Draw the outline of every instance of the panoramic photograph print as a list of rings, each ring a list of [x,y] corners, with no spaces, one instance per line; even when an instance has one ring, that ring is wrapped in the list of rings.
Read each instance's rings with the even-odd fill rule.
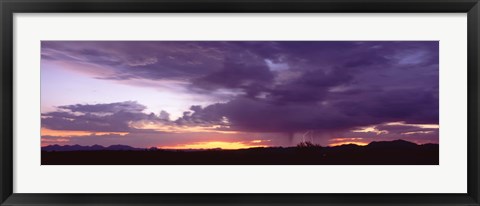
[[[41,80],[41,165],[439,165],[439,41],[41,41]]]

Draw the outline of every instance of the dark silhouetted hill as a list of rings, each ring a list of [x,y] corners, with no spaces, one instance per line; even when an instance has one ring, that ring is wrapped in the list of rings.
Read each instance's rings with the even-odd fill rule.
[[[82,146],[77,144],[78,145],[66,145],[62,146],[58,145],[51,145],[43,147],[42,146],[42,151],[91,151],[112,150],[127,150],[131,151],[140,150],[144,150],[140,148],[135,148],[130,146],[124,145],[113,145],[106,147],[99,145],[86,146]]]
[[[91,146],[69,145],[64,146],[54,145],[42,147],[42,165],[439,165],[439,144],[431,144],[418,145],[414,143],[402,140],[373,142],[365,146],[350,144],[331,147],[325,147],[309,143],[303,143],[293,147],[274,147],[231,150],[214,149],[202,150],[169,150],[152,148],[146,149],[136,148],[124,145],[114,145],[107,147],[96,145]]]
[[[408,141],[402,140],[395,140],[393,141],[374,141],[368,144],[367,147],[367,148],[372,149],[394,149],[398,148],[402,149],[411,148],[416,148],[418,145],[414,143]]]

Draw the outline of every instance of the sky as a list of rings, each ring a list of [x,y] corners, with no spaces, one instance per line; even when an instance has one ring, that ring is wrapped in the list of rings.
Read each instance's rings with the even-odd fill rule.
[[[57,144],[62,145],[100,145],[107,146],[119,144],[142,148],[199,149],[213,148],[234,149],[254,147],[293,146],[303,141],[308,141],[325,146],[332,146],[351,143],[365,145],[373,141],[388,141],[401,139],[421,144],[439,142],[439,41],[200,41],[41,41],[41,146]]]

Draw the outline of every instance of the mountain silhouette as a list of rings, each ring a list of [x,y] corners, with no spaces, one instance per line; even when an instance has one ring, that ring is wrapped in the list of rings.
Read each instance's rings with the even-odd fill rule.
[[[42,151],[96,151],[109,150],[113,151],[118,150],[124,150],[128,151],[143,150],[142,148],[136,148],[126,145],[113,145],[106,147],[99,145],[85,146],[77,145],[79,144],[73,145],[65,145],[61,146],[57,144],[53,145],[49,145],[44,147],[42,147]]]
[[[402,149],[410,148],[414,148],[418,146],[417,144],[407,141],[399,139],[400,140],[388,141],[374,141],[368,144],[366,147],[370,149],[387,149],[404,148]]]

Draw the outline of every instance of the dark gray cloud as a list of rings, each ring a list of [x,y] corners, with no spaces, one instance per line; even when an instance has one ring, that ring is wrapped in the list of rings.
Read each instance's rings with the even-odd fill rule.
[[[42,127],[55,130],[69,130],[80,131],[103,132],[131,132],[137,130],[131,126],[130,123],[137,121],[167,122],[168,113],[164,112],[159,116],[158,116],[153,113],[148,114],[143,112],[146,107],[133,101],[126,101],[128,102],[123,102],[104,104],[81,104],[61,106],[58,107],[59,111],[43,113],[42,116]]]
[[[145,106],[133,101],[128,101],[126,102],[111,103],[105,104],[80,104],[61,106],[58,107],[59,109],[68,110],[72,112],[91,113],[117,113],[121,112],[134,113],[140,113],[147,108]]]

